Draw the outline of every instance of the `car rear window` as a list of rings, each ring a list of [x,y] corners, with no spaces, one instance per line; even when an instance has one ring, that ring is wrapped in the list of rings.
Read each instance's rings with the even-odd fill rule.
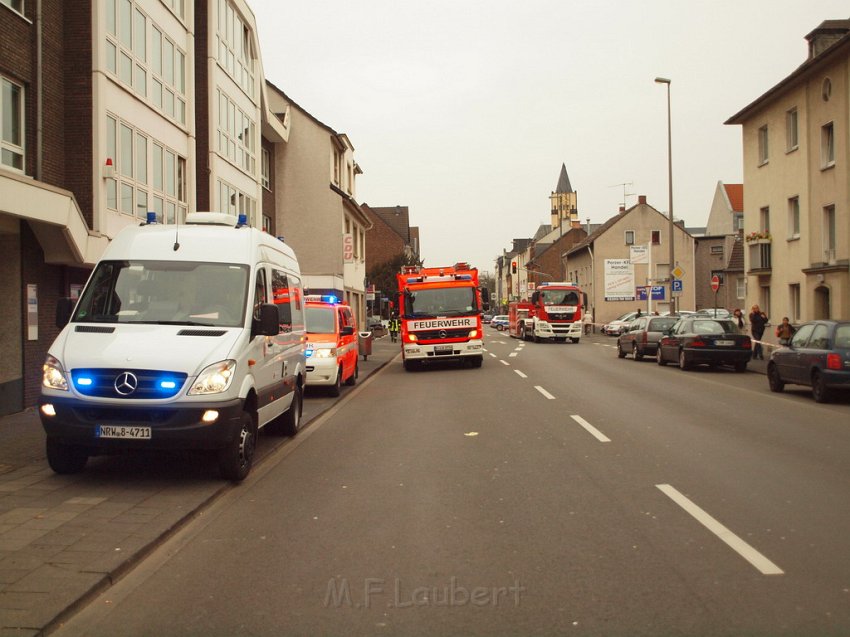
[[[647,327],[647,331],[663,332],[669,329],[676,323],[678,319],[674,318],[657,318],[655,319],[651,319]]]
[[[734,333],[738,333],[738,328],[732,321],[720,320],[695,320],[693,323],[693,332],[699,334],[711,334]]]
[[[850,324],[837,325],[835,340],[835,347],[838,349],[850,349]]]

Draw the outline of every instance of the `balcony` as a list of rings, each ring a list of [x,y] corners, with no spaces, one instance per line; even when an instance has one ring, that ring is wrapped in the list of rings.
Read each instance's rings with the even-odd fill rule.
[[[748,246],[749,252],[749,273],[756,274],[769,274],[772,268],[771,261],[771,244],[770,239],[757,239],[749,242]]]

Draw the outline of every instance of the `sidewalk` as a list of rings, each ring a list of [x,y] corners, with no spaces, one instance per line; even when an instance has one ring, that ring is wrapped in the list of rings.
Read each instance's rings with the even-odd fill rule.
[[[46,634],[93,596],[109,587],[180,527],[193,519],[199,509],[234,486],[218,477],[215,462],[205,456],[186,453],[117,456],[92,458],[83,473],[69,476],[55,475],[47,465],[44,449],[44,433],[35,407],[0,419],[0,637]],[[401,349],[387,337],[375,338],[371,355],[366,360],[359,356],[359,383],[364,381],[393,359]],[[305,425],[333,406],[338,400],[310,390],[304,402],[303,417]],[[254,464],[259,464],[288,439],[260,435]],[[352,390],[345,388],[342,397]]]

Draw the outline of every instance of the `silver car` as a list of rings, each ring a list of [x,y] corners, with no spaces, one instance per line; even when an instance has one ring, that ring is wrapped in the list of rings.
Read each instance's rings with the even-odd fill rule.
[[[658,349],[658,345],[662,337],[669,332],[679,319],[675,317],[645,316],[634,320],[623,334],[619,336],[617,344],[617,353],[619,358],[623,358],[630,353],[637,362],[646,355],[655,356]]]

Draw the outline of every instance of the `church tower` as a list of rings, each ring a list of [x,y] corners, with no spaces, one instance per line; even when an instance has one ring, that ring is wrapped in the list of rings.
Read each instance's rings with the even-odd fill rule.
[[[562,231],[568,231],[571,227],[575,227],[579,222],[577,203],[577,194],[572,188],[564,163],[562,166],[556,189],[550,196],[551,210],[551,225],[553,230],[563,226]]]

